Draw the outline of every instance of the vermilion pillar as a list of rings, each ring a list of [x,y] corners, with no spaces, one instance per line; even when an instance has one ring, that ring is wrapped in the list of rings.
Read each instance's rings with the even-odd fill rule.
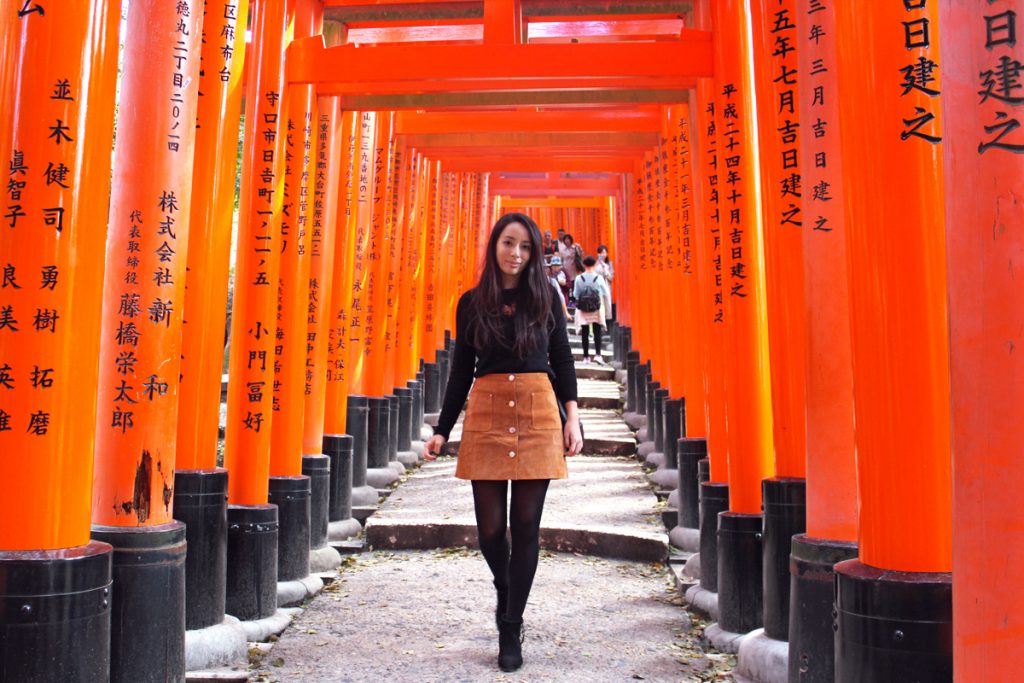
[[[747,39],[748,14],[744,3],[737,0],[718,0],[716,31],[719,65],[716,76],[718,99],[721,109],[719,186],[724,258],[723,292],[728,319],[726,339],[729,440],[729,512],[719,516],[719,603],[722,627],[729,631],[746,632],[762,624],[761,567],[761,481],[773,474],[772,416],[771,412],[763,242],[757,175],[757,151],[754,134],[755,113],[748,61],[751,49]]]
[[[65,681],[74,676],[107,681],[110,662],[110,607],[99,600],[84,604],[81,596],[111,590],[111,547],[90,539],[91,495],[96,410],[97,358],[101,335],[102,268],[107,217],[118,46],[119,3],[95,0],[89,2],[6,5],[0,17],[0,91],[5,103],[0,114],[0,150],[4,181],[0,191],[0,399],[0,544],[0,599],[19,606],[44,600],[62,617],[39,619],[22,611],[23,623],[12,613],[0,628],[0,671],[11,680]]]
[[[303,420],[305,411],[304,379],[306,366],[311,242],[316,145],[317,103],[314,85],[292,84],[285,88],[286,102],[283,197],[280,249],[280,273],[277,283],[276,331],[274,342],[273,405],[268,503],[277,505],[279,518],[278,557],[278,581],[296,580],[309,576],[311,496],[311,478],[302,473]],[[321,6],[316,0],[297,0],[293,35],[298,39],[319,35],[322,23]]]
[[[294,4],[289,0],[254,0],[252,7],[252,41],[247,58],[246,108],[229,363],[228,405],[224,464],[229,471],[229,538],[227,595],[227,612],[241,619],[263,618],[276,611],[277,547],[278,507],[267,504],[273,410],[276,321],[280,267],[282,209],[284,201],[284,177],[286,118],[283,50],[289,39]]]
[[[764,521],[764,635],[776,640],[788,639],[791,536],[805,531],[805,350],[806,338],[804,308],[802,187],[801,183],[799,95],[804,75],[797,56],[803,45],[798,32],[796,0],[758,0],[751,3],[754,80],[756,91],[760,181],[770,366],[774,475],[762,482]]]
[[[184,670],[185,591],[185,528],[172,514],[184,293],[191,207],[192,176],[203,7],[197,2],[169,3],[133,2],[128,12],[120,96],[120,117],[114,155],[102,313],[96,429],[96,468],[93,492],[93,536],[115,546],[111,680],[140,681],[182,677]]]
[[[1014,578],[1024,557],[1019,501],[1024,479],[1017,454],[1022,440],[1024,370],[1016,352],[1021,336],[1021,291],[1015,272],[1024,250],[1021,234],[1024,219],[1024,135],[1019,127],[1024,109],[1024,93],[1018,76],[1024,56],[1024,5],[1014,0],[977,3],[949,0],[938,3],[942,52],[943,144],[946,174],[952,181],[945,197],[949,295],[953,476],[953,645],[954,679],[966,683],[1013,680],[1024,665],[1024,650],[1021,646],[1022,596]]]
[[[802,676],[827,682],[834,679],[834,638],[831,630],[834,599],[834,564],[856,556],[857,504],[852,365],[850,343],[850,320],[842,157],[839,136],[839,100],[834,5],[814,13],[812,0],[799,0],[796,10],[799,66],[803,78],[800,93],[800,118],[803,123],[800,142],[804,259],[803,264],[807,341],[805,349],[806,425],[807,533],[795,536],[791,548],[790,680],[798,680]],[[831,189],[826,195],[819,192],[822,187]]]
[[[948,343],[943,195],[940,61],[937,3],[909,2],[895,4],[835,5],[842,145],[850,287],[856,442],[860,500],[859,559],[837,564],[837,680],[951,680],[950,568],[952,560]],[[829,197],[829,185],[811,190]],[[812,124],[828,133],[828,121]]]
[[[191,630],[216,625],[224,620],[227,543],[227,470],[217,467],[220,406],[225,349],[231,240],[245,42],[245,25],[248,12],[248,1],[222,0],[205,4],[202,53],[192,185],[192,201],[182,321],[182,335],[174,506],[175,518],[186,524],[186,628]]]

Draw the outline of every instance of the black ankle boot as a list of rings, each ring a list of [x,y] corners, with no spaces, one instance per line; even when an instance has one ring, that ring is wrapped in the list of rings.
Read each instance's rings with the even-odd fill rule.
[[[521,649],[523,621],[513,621],[504,616],[499,619],[499,651],[498,660],[499,668],[505,672],[517,671],[521,666],[523,662]]]
[[[497,596],[497,601],[495,613],[495,619],[496,625],[500,629],[500,623],[501,617],[505,615],[508,601],[508,587],[502,588],[495,585]]]

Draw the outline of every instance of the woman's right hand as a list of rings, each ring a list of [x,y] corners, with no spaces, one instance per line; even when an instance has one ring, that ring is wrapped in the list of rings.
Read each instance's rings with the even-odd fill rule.
[[[425,443],[423,456],[425,461],[434,461],[441,453],[446,441],[445,437],[436,433]]]

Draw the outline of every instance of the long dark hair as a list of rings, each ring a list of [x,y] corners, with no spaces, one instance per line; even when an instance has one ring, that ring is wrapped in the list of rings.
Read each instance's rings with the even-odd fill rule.
[[[549,333],[551,318],[552,287],[543,267],[542,240],[539,228],[531,218],[521,213],[504,214],[495,224],[488,240],[483,270],[473,293],[472,302],[475,314],[469,333],[471,343],[478,349],[497,345],[509,349],[521,358],[538,348]],[[530,234],[531,254],[517,286],[515,311],[512,316],[514,328],[514,339],[508,339],[503,330],[503,305],[501,271],[497,262],[496,249],[501,233],[510,223],[521,223]]]

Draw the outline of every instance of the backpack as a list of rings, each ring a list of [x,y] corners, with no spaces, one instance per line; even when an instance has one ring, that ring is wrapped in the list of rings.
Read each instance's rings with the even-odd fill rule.
[[[577,297],[577,308],[582,311],[588,313],[599,311],[601,306],[601,293],[598,287],[596,278],[591,282],[581,279],[585,276],[581,275],[578,278],[581,283],[580,291]]]

